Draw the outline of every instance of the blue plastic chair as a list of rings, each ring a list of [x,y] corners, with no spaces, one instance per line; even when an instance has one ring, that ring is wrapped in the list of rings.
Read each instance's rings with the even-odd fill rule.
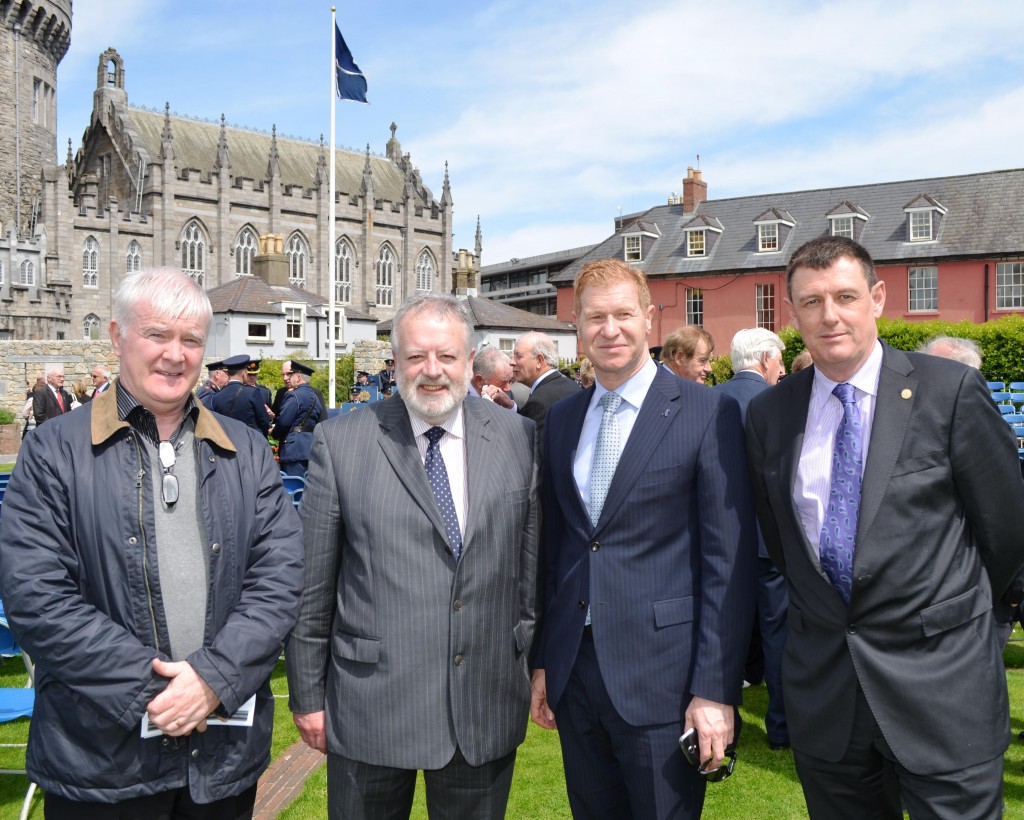
[[[34,667],[29,657],[22,652],[22,658],[27,674],[27,681],[24,687],[19,688],[9,687],[0,687],[0,722],[8,722],[24,717],[30,718],[34,708]],[[18,820],[26,820],[37,786],[30,781]],[[10,633],[7,617],[2,613],[2,603],[0,603],[0,631],[7,633],[10,643],[14,645],[14,640]],[[0,775],[26,776],[26,769],[0,769]],[[13,743],[0,745],[5,748],[24,748],[27,744]]]
[[[1012,392],[1024,392],[1024,381],[1018,381],[1016,382],[1012,382],[1008,385],[1008,389]]]
[[[1001,414],[1006,415],[1013,414],[1017,411],[1013,405],[1005,404],[999,404],[997,406]]]
[[[992,391],[990,394],[993,400],[997,403],[1009,402],[1011,394],[1006,391]]]
[[[299,476],[294,476],[282,474],[282,483],[286,492],[290,495],[294,495],[295,492],[300,492],[304,490],[305,484],[304,479]]]
[[[1005,382],[999,381],[988,381],[987,384],[990,391],[1000,391],[1005,390]]]

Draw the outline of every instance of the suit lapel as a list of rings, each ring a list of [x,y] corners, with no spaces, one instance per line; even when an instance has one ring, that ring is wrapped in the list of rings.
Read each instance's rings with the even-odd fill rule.
[[[474,522],[485,520],[488,511],[484,507],[484,493],[478,490],[491,476],[500,474],[501,469],[499,461],[501,454],[495,451],[495,444],[490,435],[490,419],[481,411],[478,401],[464,401],[463,406],[467,460],[466,471],[466,487],[468,496],[467,513],[463,537],[463,553],[471,546],[471,540],[474,533]]]
[[[660,368],[644,400],[618,463],[603,506],[596,530],[600,529],[618,510],[645,468],[651,456],[680,411],[678,384],[670,373]]]
[[[792,500],[785,511],[790,517],[790,527],[801,539],[809,559],[821,570],[817,542],[809,542],[805,534],[802,521],[797,511],[795,500],[795,489],[798,467],[805,434],[809,403],[813,384],[813,369],[808,369],[805,376],[791,376],[773,390],[789,390],[792,394],[784,400],[785,411],[780,420],[780,442],[779,475],[783,486],[789,488],[786,497]]]
[[[575,481],[574,466],[575,455],[585,417],[594,393],[594,388],[590,387],[566,403],[565,419],[559,430],[560,435],[549,442],[550,448],[545,457],[549,460],[551,467],[549,474],[558,485],[553,490],[562,503],[563,512],[573,514],[577,519],[577,525],[587,529],[591,526],[587,509]]]
[[[873,416],[872,431],[862,485],[862,494],[858,525],[858,544],[870,527],[879,509],[891,474],[902,447],[914,406],[918,381],[913,375],[913,367],[907,357],[900,351],[885,346]]]
[[[433,526],[448,543],[447,534],[433,495],[413,433],[406,406],[399,396],[373,406],[375,410],[380,407],[379,413],[381,432],[379,443],[386,457],[411,498],[429,518]]]

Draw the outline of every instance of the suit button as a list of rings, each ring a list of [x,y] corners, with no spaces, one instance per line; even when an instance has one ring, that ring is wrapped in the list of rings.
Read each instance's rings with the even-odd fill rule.
[[[586,608],[586,603],[584,600],[580,600],[579,602],[578,600],[578,606],[581,610]]]
[[[191,753],[191,755],[194,760],[198,760],[200,756],[200,750],[198,749],[194,749]]]
[[[219,543],[214,543],[211,547],[211,553],[215,555],[219,554],[221,550],[221,547]]]
[[[600,545],[598,541],[594,541],[590,543],[590,548],[592,552],[596,552],[600,549]]]
[[[847,628],[847,634],[852,635],[856,635],[858,630],[857,625],[849,625]]]
[[[462,607],[462,603],[461,600],[456,600],[453,605],[453,609],[456,611],[460,611]]]
[[[454,661],[456,666],[461,666],[463,662],[463,657],[460,653],[460,655],[456,655]]]

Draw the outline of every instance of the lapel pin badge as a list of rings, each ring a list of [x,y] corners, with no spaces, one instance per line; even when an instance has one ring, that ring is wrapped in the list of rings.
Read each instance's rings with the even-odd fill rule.
[[[670,409],[665,409],[662,416],[667,418],[670,414]]]
[[[901,392],[901,397],[906,400],[911,398],[913,394],[910,388],[904,388]]]

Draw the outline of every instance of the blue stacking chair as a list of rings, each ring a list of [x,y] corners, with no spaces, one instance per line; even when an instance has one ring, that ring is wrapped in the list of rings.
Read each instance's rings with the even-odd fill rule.
[[[24,717],[30,718],[34,708],[34,667],[29,657],[21,652],[21,659],[24,664],[28,677],[24,687],[0,687],[0,722],[9,722]],[[0,640],[10,646],[17,646],[10,632],[8,622],[0,604]],[[37,787],[35,783],[30,782],[21,809],[19,820],[26,820]],[[26,776],[26,769],[0,769],[0,775]],[[5,748],[24,748],[27,744],[13,743],[0,745]]]
[[[1009,384],[1007,389],[1013,392],[1024,392],[1024,380],[1019,382],[1012,382]]]
[[[990,391],[1001,391],[1005,390],[1006,386],[1005,382],[999,381],[988,381],[987,384]]]
[[[303,478],[299,476],[293,476],[282,473],[282,483],[287,493],[291,496],[296,492],[300,492],[304,489],[305,483]]]
[[[1006,415],[1012,414],[1016,413],[1016,409],[1013,405],[1007,404],[999,404],[997,406],[1001,414]]]
[[[1010,400],[1011,393],[1007,391],[992,391],[990,394],[993,400],[998,404],[1009,402]]]

